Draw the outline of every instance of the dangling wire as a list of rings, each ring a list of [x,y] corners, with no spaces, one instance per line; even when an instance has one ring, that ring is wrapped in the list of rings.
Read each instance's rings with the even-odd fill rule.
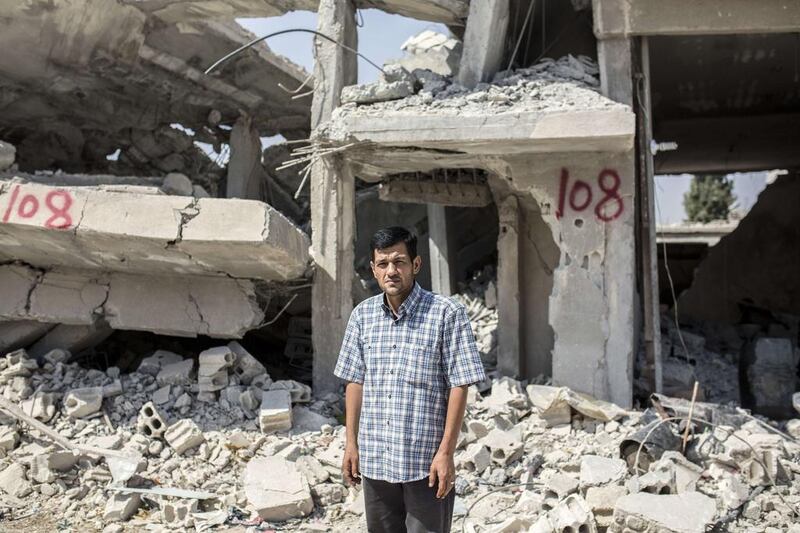
[[[209,68],[203,72],[208,75],[218,67],[243,51],[269,38],[285,34],[298,32],[305,33],[310,33],[325,39],[350,52],[355,54],[363,59],[368,63],[383,73],[383,69],[368,58],[354,49],[322,33],[315,30],[305,29],[287,29],[262,36],[252,40],[246,44],[227,54],[212,64]]]

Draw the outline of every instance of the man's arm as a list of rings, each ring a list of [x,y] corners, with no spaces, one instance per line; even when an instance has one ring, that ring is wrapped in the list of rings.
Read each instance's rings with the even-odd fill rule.
[[[450,388],[444,434],[439,447],[431,465],[429,476],[429,486],[433,487],[438,479],[437,498],[443,498],[452,490],[455,477],[454,454],[464,416],[467,398],[467,385]]]
[[[347,384],[345,392],[345,412],[346,440],[344,456],[342,467],[343,476],[348,485],[354,485],[360,482],[359,460],[357,438],[362,403],[363,387],[362,383],[351,382]]]

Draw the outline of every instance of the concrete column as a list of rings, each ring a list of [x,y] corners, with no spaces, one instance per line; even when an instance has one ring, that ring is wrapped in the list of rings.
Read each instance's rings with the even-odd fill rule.
[[[502,68],[503,54],[509,20],[509,0],[471,0],[465,33],[463,50],[457,80],[462,85],[471,88],[482,82],[491,80],[495,73]]]
[[[615,101],[629,105],[633,105],[633,92],[631,62],[631,44],[629,38],[598,39],[598,60],[600,72],[601,86],[602,93]]]
[[[497,276],[498,304],[498,369],[503,375],[518,377],[523,375],[520,348],[521,344],[520,339],[522,333],[520,327],[520,272],[519,268],[520,246],[520,218],[518,198],[510,194],[504,199],[499,207],[498,270]]]
[[[446,207],[438,204],[427,204],[428,221],[431,277],[431,284],[433,292],[447,296],[452,295],[454,286],[450,264],[452,256],[448,238],[448,229]]]
[[[252,120],[248,115],[242,114],[235,123],[230,135],[230,160],[228,164],[227,177],[226,197],[231,198],[254,199],[260,199],[260,179],[262,170],[261,161],[262,148],[258,131],[252,124]]]
[[[353,175],[336,155],[314,165],[311,176],[312,254],[316,267],[312,289],[312,340],[314,348],[313,383],[315,395],[336,390],[338,381],[333,372],[346,325],[353,307],[352,286],[354,275],[355,193]],[[339,105],[341,88],[357,82],[357,62],[353,54],[326,40],[315,39],[315,89],[312,105],[312,129],[329,119],[333,110]],[[321,0],[318,15],[318,31],[353,48],[357,48],[357,35],[355,9],[352,2],[336,0]]]

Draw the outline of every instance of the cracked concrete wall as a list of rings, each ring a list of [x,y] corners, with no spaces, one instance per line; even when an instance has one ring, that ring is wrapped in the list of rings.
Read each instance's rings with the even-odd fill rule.
[[[200,334],[220,338],[240,338],[249,330],[259,325],[265,317],[252,281],[217,277],[140,275],[127,273],[103,273],[63,269],[48,270],[17,264],[0,265],[0,292],[8,296],[0,300],[0,322],[33,320],[44,323],[56,323],[69,326],[91,326],[99,322],[106,322],[113,329],[151,331],[159,334],[194,337]]]
[[[497,174],[508,178],[508,184],[518,194],[532,197],[539,206],[542,220],[547,224],[560,251],[557,267],[552,271],[553,285],[549,300],[548,321],[553,333],[552,376],[556,383],[625,406],[631,405],[634,322],[634,258],[633,199],[634,183],[633,154],[573,153],[569,154],[545,154],[505,158],[492,164]],[[528,323],[535,324],[537,310],[525,308],[520,330],[526,331]],[[532,262],[533,249],[521,251]],[[525,288],[533,296],[535,289]]]

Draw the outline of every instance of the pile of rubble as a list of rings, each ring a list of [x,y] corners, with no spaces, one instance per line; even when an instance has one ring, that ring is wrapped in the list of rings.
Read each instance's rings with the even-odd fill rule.
[[[200,352],[196,360],[161,350],[142,360],[136,372],[122,374],[115,366],[103,371],[68,363],[69,352],[54,349],[39,363],[20,349],[0,359],[0,507],[3,523],[20,527],[41,516],[53,516],[51,527],[112,532],[169,529],[206,531],[225,524],[250,526],[252,530],[365,531],[360,489],[344,487],[339,471],[344,447],[341,394],[314,400],[308,386],[289,380],[272,381],[262,365],[237,342]],[[695,417],[714,419],[716,427],[694,424],[684,455],[678,426],[660,416],[686,416],[686,402],[660,397],[657,411],[633,412],[560,388],[495,378],[486,396],[472,386],[455,460],[457,467],[455,527],[475,532],[626,531],[703,531],[712,523],[734,531],[799,531],[794,513],[800,505],[800,445],[778,433],[767,424],[741,412],[729,417],[709,404],[696,405]]]
[[[545,59],[531,67],[498,73],[491,83],[480,83],[473,89],[466,88],[449,77],[424,69],[415,69],[410,72],[397,63],[384,66],[382,80],[370,84],[345,87],[342,93],[342,105],[335,113],[340,114],[379,115],[389,112],[418,111],[421,106],[432,114],[455,115],[488,114],[510,112],[555,111],[574,108],[593,109],[621,105],[604,98],[599,92],[598,67],[590,57],[582,56],[576,57],[569,55],[557,60]]]
[[[461,292],[451,298],[465,306],[483,363],[488,374],[492,375],[497,365],[497,328],[499,320],[497,308],[497,295],[496,274],[493,265],[489,265],[477,273],[461,288]]]

